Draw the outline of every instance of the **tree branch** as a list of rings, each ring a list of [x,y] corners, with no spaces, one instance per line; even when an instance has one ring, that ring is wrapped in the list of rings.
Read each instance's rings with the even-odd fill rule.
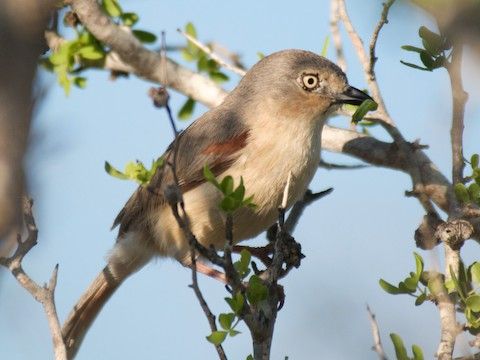
[[[384,350],[381,342],[380,333],[377,321],[375,316],[368,305],[367,306],[367,310],[369,317],[371,328],[372,336],[374,340],[374,346],[371,348],[377,353],[380,360],[387,360],[387,357]]]
[[[205,53],[213,60],[218,64],[223,67],[243,77],[246,73],[246,71],[236,66],[230,64],[224,60],[207,46],[198,40],[180,29],[176,29],[179,33]]]
[[[129,65],[137,76],[160,83],[193,98],[210,107],[219,106],[226,93],[211,80],[197,73],[191,71],[179,65],[170,59],[167,60],[166,71],[162,71],[162,60],[160,54],[156,53],[145,48],[129,31],[114,24],[110,18],[104,14],[95,0],[71,0],[71,5],[80,20],[95,37],[113,50],[118,55],[122,62]]]
[[[464,119],[465,106],[468,96],[463,87],[461,72],[461,68],[463,45],[460,43],[454,45],[452,58],[452,62],[446,67],[449,75],[451,84],[453,105],[452,110],[451,142],[452,150],[452,184],[463,183],[463,174],[464,165],[463,148],[463,141]]]
[[[57,280],[58,264],[55,266],[49,282],[42,287],[32,280],[28,274],[26,274],[22,266],[23,259],[26,255],[37,243],[38,232],[32,212],[33,200],[25,200],[24,209],[24,220],[27,231],[27,237],[23,242],[18,234],[18,245],[16,250],[12,256],[7,258],[0,257],[0,265],[8,268],[19,284],[33,296],[35,300],[42,304],[48,321],[52,338],[55,357],[55,360],[67,360],[67,354],[65,345],[62,337],[60,324],[56,309],[54,296]]]
[[[370,42],[369,49],[370,58],[369,65],[367,69],[367,73],[374,77],[375,77],[374,72],[374,68],[377,58],[375,55],[376,44],[381,30],[384,25],[388,23],[388,19],[387,18],[390,8],[396,0],[389,0],[385,3],[383,3],[383,9],[380,20],[375,28]]]
[[[342,38],[340,33],[339,24],[340,20],[339,15],[339,7],[338,0],[331,0],[330,17],[330,31],[331,31],[334,45],[336,52],[337,64],[345,73],[347,70],[347,65],[343,50]]]
[[[365,78],[373,98],[378,104],[378,110],[382,115],[382,119],[388,124],[393,125],[394,123],[393,119],[389,116],[375,76],[374,67],[370,65],[372,59],[370,59],[364,47],[363,42],[358,33],[355,29],[347,12],[346,7],[345,0],[331,0],[334,1],[338,1],[339,11],[339,15],[345,26],[348,35],[355,49],[357,55],[364,70]],[[374,38],[378,38],[378,34],[374,34]],[[385,16],[385,20],[388,13],[388,7]],[[382,27],[377,31],[379,32]],[[376,44],[376,39],[374,44]]]

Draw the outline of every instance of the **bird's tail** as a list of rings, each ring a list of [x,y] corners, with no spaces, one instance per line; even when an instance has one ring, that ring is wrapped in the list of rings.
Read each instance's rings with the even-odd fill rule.
[[[133,246],[131,239],[119,239],[109,257],[108,265],[100,272],[75,305],[71,311],[62,328],[62,335],[67,349],[68,359],[74,358],[87,332],[103,307],[125,279],[145,265],[152,258],[152,252],[145,248],[139,249],[138,243]]]
[[[95,279],[73,308],[62,328],[62,333],[69,356],[67,357],[70,359],[74,357],[87,331],[90,327],[102,308],[120,285],[124,279],[116,279],[110,275],[108,264]]]

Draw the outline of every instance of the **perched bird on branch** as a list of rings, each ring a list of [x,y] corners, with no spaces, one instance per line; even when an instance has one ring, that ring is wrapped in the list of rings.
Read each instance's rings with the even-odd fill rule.
[[[182,195],[191,230],[201,245],[223,249],[225,242],[225,215],[218,206],[222,194],[203,177],[203,169],[206,164],[218,179],[230,174],[237,182],[242,176],[248,196],[254,195],[255,208],[242,208],[233,213],[233,238],[235,243],[255,236],[276,222],[284,188],[290,173],[291,180],[287,204],[288,208],[303,196],[319,164],[322,128],[328,116],[343,104],[359,105],[370,97],[361,91],[348,85],[347,78],[340,68],[328,60],[311,52],[300,50],[285,50],[267,56],[250,69],[237,86],[219,106],[205,113],[180,134],[164,155],[166,165],[158,169],[148,185],[139,187],[115,219],[114,226],[120,226],[117,241],[108,258],[108,263],[77,303],[64,326],[63,335],[70,355],[74,355],[86,331],[109,298],[125,279],[155,257],[172,257],[187,267],[191,265],[190,248],[188,241],[172,213],[165,190],[177,185]],[[217,273],[198,260],[197,271],[213,275]]]

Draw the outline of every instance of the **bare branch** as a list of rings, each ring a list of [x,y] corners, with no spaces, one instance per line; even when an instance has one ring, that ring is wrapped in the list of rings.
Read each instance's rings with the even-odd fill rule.
[[[380,360],[387,360],[387,357],[383,348],[381,341],[379,329],[378,324],[376,320],[375,314],[371,311],[370,307],[367,304],[367,311],[368,313],[371,326],[372,336],[374,340],[374,346],[371,348],[377,353]]]
[[[378,110],[382,115],[383,120],[388,124],[393,125],[394,123],[393,119],[389,116],[375,76],[374,68],[370,66],[370,60],[364,47],[363,42],[358,33],[355,29],[347,12],[346,7],[345,0],[337,0],[339,7],[339,15],[345,26],[345,28],[354,47],[357,55],[364,70],[365,78],[373,98],[378,104]]]
[[[462,45],[461,43],[454,46],[451,64],[447,68],[451,83],[453,103],[452,114],[451,140],[452,152],[452,182],[455,184],[463,182],[464,157],[463,156],[463,141],[464,119],[465,106],[468,96],[463,88],[461,72],[462,52]]]
[[[294,230],[298,222],[306,207],[307,207],[315,201],[324,197],[331,193],[333,190],[333,188],[330,188],[320,192],[314,193],[313,194],[311,190],[307,190],[302,199],[296,202],[292,208],[288,217],[285,222],[285,230],[289,233],[293,233]]]
[[[346,170],[361,169],[367,167],[368,167],[368,165],[362,164],[349,165],[337,164],[327,162],[322,159],[321,159],[319,163],[319,167],[324,169],[331,170]]]
[[[388,18],[387,20],[388,13],[395,0],[389,0],[385,3],[383,3],[383,9],[380,20],[376,26],[373,33],[370,43],[369,47],[370,59],[369,66],[366,73],[374,74],[374,67],[377,59],[375,55],[375,49],[379,34],[383,26],[388,23]]]
[[[204,52],[213,60],[223,67],[243,77],[247,72],[243,69],[239,68],[227,62],[214,52],[206,45],[201,42],[197,39],[188,34],[180,29],[177,29],[177,31],[196,46]]]
[[[54,294],[57,282],[58,264],[55,267],[49,282],[42,287],[32,280],[28,274],[26,274],[22,266],[22,260],[26,255],[37,243],[38,232],[32,212],[33,200],[26,200],[24,206],[24,220],[27,231],[27,237],[23,242],[18,234],[18,245],[16,250],[12,256],[8,258],[0,257],[0,264],[10,270],[12,274],[23,288],[27,290],[43,307],[47,318],[51,333],[55,356],[55,360],[67,360],[67,354],[65,344],[62,337],[61,327],[55,305]]]
[[[339,16],[339,7],[338,0],[331,0],[330,19],[330,32],[331,30],[334,45],[336,52],[337,64],[345,73],[347,70],[347,65],[345,57],[343,50],[342,38],[340,33],[339,24],[340,19]]]

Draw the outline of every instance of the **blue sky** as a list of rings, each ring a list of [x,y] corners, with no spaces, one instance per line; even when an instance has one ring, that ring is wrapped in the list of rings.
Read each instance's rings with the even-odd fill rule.
[[[286,292],[286,304],[279,314],[273,344],[273,358],[308,359],[375,358],[366,308],[367,302],[377,316],[386,350],[393,355],[388,333],[399,333],[408,345],[415,343],[421,346],[429,359],[433,356],[439,336],[438,312],[431,303],[416,308],[411,297],[387,295],[377,284],[380,277],[395,283],[414,268],[413,251],[418,251],[430,265],[439,249],[431,253],[415,249],[413,234],[423,215],[420,205],[413,199],[404,197],[404,191],[410,189],[410,179],[404,174],[384,169],[368,168],[354,171],[328,171],[320,168],[311,185],[314,192],[334,186],[333,193],[307,209],[294,235],[306,255],[301,267],[282,281]],[[59,315],[63,321],[76,300],[103,266],[105,256],[115,240],[115,232],[109,231],[113,219],[135,188],[135,184],[111,178],[103,170],[104,160],[120,168],[128,161],[138,159],[147,162],[161,154],[172,138],[165,113],[152,107],[146,92],[152,84],[134,78],[109,81],[107,72],[89,72],[87,90],[74,89],[68,99],[50,74],[41,73],[42,83],[49,91],[35,118],[30,156],[26,163],[40,233],[39,242],[24,261],[24,268],[40,283],[47,281],[55,264],[60,264],[56,296]],[[104,309],[87,335],[77,359],[210,359],[216,357],[214,349],[205,339],[209,332],[208,324],[190,287],[190,272],[168,259],[150,264],[126,281]],[[222,1],[149,1],[122,1],[123,9],[137,11],[141,19],[138,27],[158,33],[166,29],[168,43],[177,44],[185,42],[175,30],[190,21],[195,23],[201,40],[214,40],[241,54],[248,67],[255,63],[258,51],[268,54],[285,48],[303,48],[319,53],[329,29],[329,4],[328,0],[287,2],[259,1],[228,2]],[[444,71],[429,73],[412,70],[400,64],[399,59],[415,61],[414,56],[401,50],[400,45],[419,43],[417,30],[420,25],[431,25],[431,21],[404,4],[396,4],[378,43],[377,75],[389,110],[407,139],[431,145],[427,153],[446,174],[450,174],[449,127],[451,110],[448,77]],[[46,320],[41,307],[5,272],[0,279],[0,352],[2,358],[15,360],[52,358],[52,348]],[[465,155],[478,151],[479,115],[479,73],[468,73],[465,85],[471,96],[466,118]],[[368,40],[381,11],[381,1],[359,2],[347,2],[353,21],[362,36]],[[202,277],[200,284],[215,314],[227,310],[223,285]],[[242,326],[243,334],[227,341],[225,347],[230,359],[243,359],[252,351],[247,329]],[[345,40],[350,84],[359,88],[366,87],[363,75],[349,43]],[[480,253],[476,244],[467,244],[463,250],[468,263],[478,258]],[[339,155],[323,153],[328,162],[354,163],[358,161]],[[172,108],[178,109],[186,98],[172,92]],[[349,126],[347,118],[332,119],[334,125]],[[239,79],[232,73],[226,88],[232,88]],[[389,140],[381,130],[373,130],[379,138]],[[196,117],[206,110],[197,105]],[[190,122],[179,122],[178,126],[183,129]],[[332,60],[335,52],[330,48],[328,55]],[[467,341],[460,338],[459,348]]]

